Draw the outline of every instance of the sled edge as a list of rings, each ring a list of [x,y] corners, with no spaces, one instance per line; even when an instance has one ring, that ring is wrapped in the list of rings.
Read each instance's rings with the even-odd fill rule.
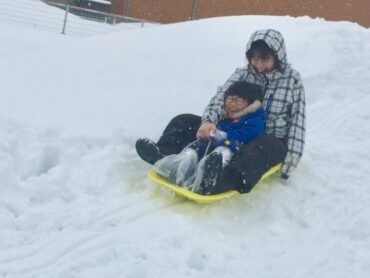
[[[237,190],[232,190],[222,193],[210,195],[204,195],[193,192],[187,189],[174,184],[165,178],[161,176],[152,170],[148,172],[148,177],[157,184],[165,187],[169,189],[179,196],[182,196],[200,204],[210,204],[219,201],[223,199],[229,198],[240,194]],[[261,178],[259,181],[260,182],[280,170],[282,165],[278,164],[269,169]]]

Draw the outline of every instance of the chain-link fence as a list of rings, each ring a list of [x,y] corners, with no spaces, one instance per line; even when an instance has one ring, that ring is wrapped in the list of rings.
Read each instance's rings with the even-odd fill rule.
[[[124,29],[139,28],[152,25],[157,23],[147,21],[134,18],[121,16],[113,14],[100,12],[50,1],[46,4],[40,1],[20,0],[0,0],[0,22],[17,25],[31,26],[35,28],[75,36],[86,36],[117,31]]]

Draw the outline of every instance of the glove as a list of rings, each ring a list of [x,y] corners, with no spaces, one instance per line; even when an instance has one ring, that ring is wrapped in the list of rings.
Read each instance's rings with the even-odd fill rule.
[[[215,131],[217,132],[212,132],[210,135],[210,136],[215,142],[220,143],[222,141],[226,140],[227,138],[227,133],[223,131],[219,130]]]

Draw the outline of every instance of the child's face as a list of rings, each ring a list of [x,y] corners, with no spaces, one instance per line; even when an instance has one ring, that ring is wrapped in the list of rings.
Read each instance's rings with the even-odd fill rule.
[[[225,106],[226,116],[229,118],[234,118],[234,115],[239,112],[240,112],[246,108],[249,104],[247,100],[244,99],[237,96],[231,96],[233,95],[226,97],[225,102]]]

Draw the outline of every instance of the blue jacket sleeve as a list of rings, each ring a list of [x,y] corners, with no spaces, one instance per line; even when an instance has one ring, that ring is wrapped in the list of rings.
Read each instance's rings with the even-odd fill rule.
[[[238,128],[232,129],[226,127],[221,124],[220,129],[227,133],[227,139],[221,142],[221,145],[229,147],[233,152],[237,152],[242,144],[246,144],[250,142],[259,136],[265,133],[265,123],[263,117],[245,117],[247,118],[242,117],[238,125]]]
[[[230,140],[234,140],[239,141],[239,142],[244,144],[248,143],[254,139],[258,136],[264,133],[265,130],[263,121],[259,119],[248,119],[250,120],[245,120],[243,124],[243,128],[234,130],[227,132],[228,138]]]

